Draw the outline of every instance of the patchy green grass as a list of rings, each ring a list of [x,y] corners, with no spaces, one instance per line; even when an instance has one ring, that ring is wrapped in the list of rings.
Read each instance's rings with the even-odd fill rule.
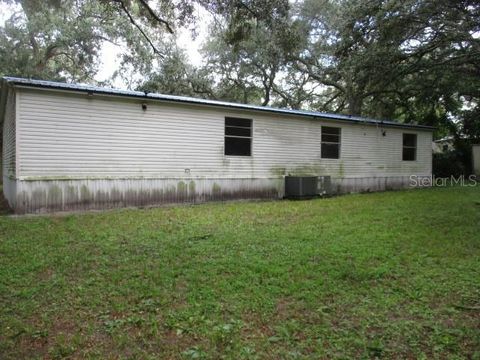
[[[125,210],[62,216],[26,217],[0,216],[0,358],[195,358],[260,359],[269,358],[480,358],[480,189],[456,187],[353,195],[314,201],[247,202],[151,209]]]

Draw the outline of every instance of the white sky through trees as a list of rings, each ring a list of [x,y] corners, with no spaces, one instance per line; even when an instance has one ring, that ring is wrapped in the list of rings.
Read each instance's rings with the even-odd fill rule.
[[[179,47],[184,49],[188,57],[191,64],[197,66],[202,64],[202,57],[199,51],[205,39],[210,21],[208,12],[201,7],[197,5],[195,10],[197,13],[198,21],[196,28],[197,35],[195,39],[191,36],[191,30],[183,28],[176,29],[177,33],[172,35],[177,37],[176,43]],[[120,60],[118,56],[121,52],[121,47],[116,45],[105,41],[100,51],[100,63],[99,70],[95,78],[98,81],[104,81],[109,80],[112,75],[120,66]],[[21,11],[20,7],[15,4],[7,4],[0,1],[0,26],[4,26],[6,20],[10,18],[15,11]],[[126,84],[121,78],[117,78],[112,84],[116,88],[127,88]],[[166,34],[165,36],[173,36]]]

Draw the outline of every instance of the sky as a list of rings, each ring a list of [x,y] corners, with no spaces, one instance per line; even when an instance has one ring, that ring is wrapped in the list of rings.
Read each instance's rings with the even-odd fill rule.
[[[190,62],[197,66],[202,64],[202,57],[199,51],[206,36],[210,20],[210,16],[208,12],[201,7],[197,5],[195,9],[198,19],[198,23],[196,27],[198,36],[193,40],[191,33],[188,29],[178,29],[177,40],[177,44],[185,50]],[[105,41],[100,51],[100,65],[99,70],[95,78],[98,81],[104,81],[110,78],[117,68],[118,70],[120,60],[118,56],[121,52],[121,48],[117,45]],[[8,4],[0,2],[0,26],[3,26],[5,22],[15,11],[19,11],[19,6]],[[120,79],[116,79],[112,85],[116,88],[127,88],[126,84]]]
[[[178,29],[177,40],[177,45],[185,50],[191,64],[198,66],[202,64],[202,57],[200,53],[200,49],[205,39],[209,24],[209,13],[201,7],[197,5],[195,11],[197,12],[198,22],[197,27],[198,36],[194,39],[192,38],[191,33],[188,29],[182,28]],[[101,50],[101,55],[100,57],[101,63],[99,71],[95,80],[102,81],[110,78],[114,72],[119,66],[119,61],[118,56],[121,52],[121,48],[119,46],[106,42],[105,42]],[[120,79],[116,79],[112,85],[116,88],[126,88],[126,84]]]

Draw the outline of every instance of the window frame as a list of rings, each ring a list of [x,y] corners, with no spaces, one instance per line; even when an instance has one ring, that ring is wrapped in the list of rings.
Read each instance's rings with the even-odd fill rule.
[[[341,159],[341,155],[342,133],[342,128],[337,126],[326,126],[322,125],[321,127],[320,142],[320,155],[321,159],[325,159],[336,160]],[[324,157],[322,154],[322,150],[323,144],[330,145],[337,145],[338,147],[338,157]],[[323,141],[324,130],[325,128],[330,129],[338,129],[338,135],[336,134],[328,133],[325,135],[329,135],[338,136],[338,142],[327,141]]]
[[[253,151],[253,118],[245,118],[234,116],[225,116],[224,119],[224,157],[234,157],[236,158],[241,157],[252,157]],[[248,139],[249,141],[249,154],[247,155],[243,154],[239,155],[235,154],[226,154],[227,148],[226,144],[227,142],[227,138]],[[236,135],[227,135],[227,128],[248,129],[250,130],[250,136]],[[227,125],[227,119],[247,120],[251,123],[249,127],[243,126],[237,126]]]
[[[417,157],[418,139],[418,134],[416,133],[402,133],[402,161],[412,162],[413,161],[417,161]],[[416,145],[412,146],[405,145],[405,136],[407,135],[414,136],[415,140],[415,144]],[[413,149],[414,151],[414,155],[413,159],[405,159],[405,151],[406,149],[410,150]]]

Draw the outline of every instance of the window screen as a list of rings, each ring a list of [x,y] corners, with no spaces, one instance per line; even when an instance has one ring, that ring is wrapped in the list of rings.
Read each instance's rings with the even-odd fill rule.
[[[225,120],[225,135],[224,154],[232,156],[251,156],[252,130],[252,121],[253,120],[249,119],[226,117]]]
[[[403,148],[402,157],[403,161],[412,161],[416,160],[417,135],[415,134],[403,134]]]
[[[340,155],[341,128],[332,127],[328,127],[322,126],[321,131],[321,158],[339,159]]]

